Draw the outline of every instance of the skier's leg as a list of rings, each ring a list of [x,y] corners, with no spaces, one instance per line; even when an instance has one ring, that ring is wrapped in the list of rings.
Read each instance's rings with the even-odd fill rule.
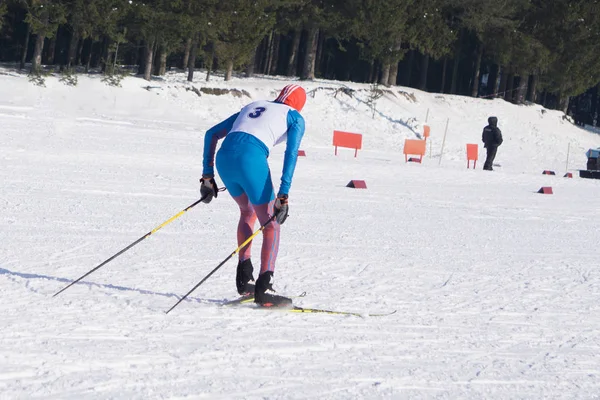
[[[279,247],[280,235],[280,225],[275,219],[267,225],[263,231],[263,239],[261,255],[261,274],[268,271],[274,272]],[[261,225],[267,222],[273,214],[274,199],[269,202],[264,204],[254,206],[258,219]]]
[[[246,194],[242,193],[241,195],[233,198],[240,208],[240,217],[238,225],[237,235],[238,247],[252,235],[257,217],[255,211]],[[239,258],[240,262],[250,258],[251,256],[251,246],[252,242],[251,242],[243,248],[239,253]]]

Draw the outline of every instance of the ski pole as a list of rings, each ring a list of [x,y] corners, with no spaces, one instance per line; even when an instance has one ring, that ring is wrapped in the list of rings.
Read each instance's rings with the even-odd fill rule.
[[[160,229],[173,221],[178,218],[186,212],[204,200],[206,196],[204,196],[180,212],[149,232],[115,254],[71,283],[52,296],[54,297],[61,293],[73,285],[97,270],[103,266],[128,250],[154,233]],[[222,188],[223,191],[226,188]]]
[[[263,231],[268,224],[274,220],[276,216],[274,215],[268,219],[268,221],[264,224],[247,239],[235,250],[227,257],[198,283],[188,292],[174,305],[165,313],[167,314],[171,311],[184,300],[203,283],[219,269],[230,259],[249,243],[261,232]]]

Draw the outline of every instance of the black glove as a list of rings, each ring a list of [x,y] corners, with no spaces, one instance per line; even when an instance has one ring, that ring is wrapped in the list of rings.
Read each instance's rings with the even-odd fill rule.
[[[289,207],[288,206],[288,197],[287,193],[282,195],[278,195],[274,205],[274,212],[275,218],[280,225],[284,223],[288,216]]]
[[[219,190],[215,181],[213,175],[203,175],[201,182],[200,190],[201,198],[203,198],[202,202],[206,203],[210,203],[213,197],[217,198]]]

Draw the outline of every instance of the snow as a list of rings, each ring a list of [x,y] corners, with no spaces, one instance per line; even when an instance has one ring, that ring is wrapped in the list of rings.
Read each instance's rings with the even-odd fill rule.
[[[8,68],[0,69],[0,316],[0,399],[198,399],[346,399],[350,398],[439,399],[594,399],[600,392],[600,278],[597,270],[600,181],[579,179],[577,170],[586,168],[586,150],[600,146],[600,135],[572,125],[558,112],[537,105],[517,106],[505,102],[422,92],[397,86],[378,100],[374,119],[367,105],[370,85],[328,81],[300,82],[310,93],[304,113],[307,129],[290,196],[290,217],[283,226],[275,287],[284,295],[308,294],[294,302],[301,306],[366,313],[399,310],[386,318],[271,312],[245,307],[218,307],[222,302],[235,298],[235,257],[168,315],[164,312],[234,250],[238,210],[226,191],[208,205],[197,206],[55,298],[54,293],[197,200],[204,130],[254,99],[273,98],[288,80],[283,77],[236,78],[226,83],[218,74],[208,83],[198,74],[194,87],[246,90],[252,96],[194,94],[182,73],[172,72],[163,80],[124,79],[121,89],[105,85],[98,76],[80,77],[77,87],[66,86],[55,77],[46,77],[46,87],[36,86]],[[482,171],[481,131],[490,115],[497,115],[505,140],[499,149],[494,172]],[[431,127],[430,147],[422,164],[404,163],[403,140],[421,135],[426,116]],[[363,133],[363,150],[339,149],[337,158],[331,143],[333,129]],[[465,143],[480,143],[478,169],[466,169]],[[284,150],[275,148],[270,159],[277,185]],[[351,179],[366,180],[367,190],[345,188]],[[553,186],[554,195],[536,194],[541,186]],[[341,86],[356,90],[352,98],[338,90]],[[256,268],[258,263],[259,236],[254,246]],[[542,175],[542,170],[555,170],[556,176]],[[562,178],[568,170],[575,179]]]

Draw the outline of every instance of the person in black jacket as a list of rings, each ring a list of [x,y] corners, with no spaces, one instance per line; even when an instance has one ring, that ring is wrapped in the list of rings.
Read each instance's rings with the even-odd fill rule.
[[[489,125],[484,128],[482,135],[482,140],[485,145],[484,147],[487,149],[487,156],[484,165],[483,169],[493,171],[492,165],[497,152],[497,148],[502,144],[503,140],[502,135],[500,130],[497,126],[498,121],[497,117],[492,117],[487,118]]]

